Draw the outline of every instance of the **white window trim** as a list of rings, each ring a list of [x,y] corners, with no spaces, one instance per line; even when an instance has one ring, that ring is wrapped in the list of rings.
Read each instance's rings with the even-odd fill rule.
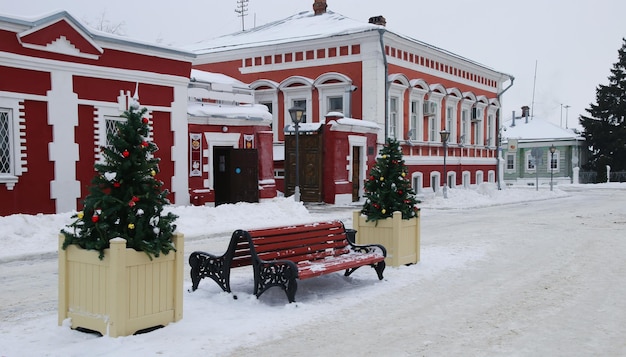
[[[294,88],[290,87],[282,89],[282,91],[284,94],[284,102],[283,109],[285,124],[284,122],[285,127],[291,125],[291,119],[289,111],[294,100],[306,100],[306,122],[310,123],[313,122],[312,111],[312,94],[310,86],[300,86]]]
[[[445,95],[441,93],[437,92],[430,92],[428,100],[436,104],[436,109],[434,117],[429,117],[428,124],[429,122],[428,134],[429,132],[429,138],[428,138],[430,142],[440,142],[440,137],[439,133],[441,130],[442,105],[442,100]],[[431,128],[430,125],[432,123],[431,118],[434,118],[434,128]]]
[[[420,194],[423,193],[424,185],[423,177],[423,173],[419,172],[413,172],[411,176],[411,183],[412,187],[416,194]],[[419,179],[420,185],[414,185],[415,179]]]
[[[458,122],[458,118],[459,114],[458,109],[458,103],[461,99],[453,96],[447,96],[446,99],[446,108],[448,108],[452,108],[452,118],[447,118],[448,113],[446,109],[446,125],[445,129],[449,131],[450,133],[448,141],[449,144],[457,144]],[[451,123],[450,127],[447,126]]]
[[[509,173],[513,173],[517,171],[516,170],[517,162],[516,164],[517,159],[517,155],[514,153],[506,153],[505,158],[505,172]],[[511,169],[508,168],[508,158],[509,156],[513,157],[513,168]]]
[[[422,142],[424,141],[424,131],[423,120],[424,117],[423,112],[423,107],[425,95],[428,93],[427,91],[422,89],[413,87],[410,93],[409,104],[409,130],[415,130],[415,139],[411,140]],[[416,117],[416,126],[414,127],[412,126],[411,119],[410,115],[412,114],[411,109],[412,111],[411,104],[412,102],[416,102],[417,108]],[[408,140],[408,134],[407,137]]]
[[[440,191],[443,184],[443,182],[441,178],[442,176],[440,172],[436,171],[432,171],[430,174],[430,181],[431,189],[436,193]],[[437,182],[437,186],[436,184],[433,188],[433,181]]]
[[[529,173],[533,173],[536,172],[537,168],[537,164],[536,159],[534,163],[534,168],[530,169],[529,168],[529,163],[531,159],[532,158],[533,158],[532,154],[529,150],[529,152],[526,152],[525,157],[524,168],[525,172]]]
[[[25,121],[23,113],[23,103],[19,99],[9,98],[0,98],[0,108],[6,109],[8,112],[10,151],[10,173],[0,173],[0,184],[5,184],[8,191],[12,190],[17,182],[22,173],[26,172],[26,142],[25,133],[19,130],[25,128]]]
[[[255,90],[255,103],[259,104],[265,102],[272,102],[272,125],[273,141],[278,142],[279,132],[283,129],[279,130],[278,125],[278,110],[277,112],[278,104],[278,97],[276,89],[265,89],[261,90]]]
[[[468,171],[463,171],[462,174],[462,184],[463,188],[470,188],[471,184],[471,173]]]
[[[404,136],[404,124],[403,120],[404,116],[404,109],[405,105],[404,100],[404,94],[407,88],[405,85],[401,85],[396,83],[391,83],[389,90],[389,113],[388,132],[388,136],[396,138],[397,140],[401,140]],[[396,129],[393,137],[391,134],[391,109],[390,105],[392,97],[397,98],[397,112]]]
[[[472,137],[471,128],[471,109],[475,102],[476,101],[465,99],[461,103],[461,120],[460,124],[461,128],[460,135],[463,136],[458,144],[465,145],[470,145]],[[466,113],[465,118],[463,118],[463,113]]]
[[[556,173],[560,171],[560,153],[557,149],[553,155],[556,162],[556,167],[553,169],[551,169],[552,165],[551,158],[552,155],[548,149],[547,154],[547,160],[545,160],[549,163],[547,166],[547,172],[549,173],[551,172]]]
[[[481,170],[477,170],[475,173],[475,179],[476,185],[479,185],[484,182],[484,172]]]

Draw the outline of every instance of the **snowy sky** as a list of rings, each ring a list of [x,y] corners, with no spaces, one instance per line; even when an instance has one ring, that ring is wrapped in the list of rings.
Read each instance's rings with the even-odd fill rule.
[[[369,0],[328,0],[328,9],[354,19],[365,21],[371,16],[384,15],[389,30],[421,40],[515,77],[515,84],[503,97],[504,116],[509,117],[514,109],[519,116],[521,106],[534,104],[533,114],[559,125],[576,126],[578,117],[595,99],[595,90],[598,84],[605,84],[626,32],[622,16],[626,11],[626,2],[621,0],[557,0],[549,1],[533,0],[509,2],[494,0],[449,0],[444,8],[440,2],[416,2],[412,0],[388,0],[383,3]],[[182,0],[175,1],[111,0],[97,4],[81,0],[0,0],[0,14],[24,17],[33,17],[59,10],[66,10],[80,20],[96,23],[103,14],[112,23],[123,23],[126,35],[132,38],[179,46],[241,30],[241,20],[235,12],[237,0],[208,1]],[[313,0],[249,0],[245,28],[284,18],[299,12],[312,10]],[[569,109],[562,109],[562,105],[570,105]]]

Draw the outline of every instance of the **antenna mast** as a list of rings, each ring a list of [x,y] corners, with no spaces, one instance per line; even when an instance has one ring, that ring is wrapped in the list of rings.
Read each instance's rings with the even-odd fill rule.
[[[534,107],[535,91],[536,83],[537,65],[537,61],[536,59],[535,68],[534,77],[533,90],[531,108],[531,118],[534,118]]]
[[[242,31],[245,31],[245,28],[244,17],[247,16],[248,8],[248,4],[249,0],[237,0],[237,9],[235,9],[235,11],[238,15],[236,16],[241,17]]]

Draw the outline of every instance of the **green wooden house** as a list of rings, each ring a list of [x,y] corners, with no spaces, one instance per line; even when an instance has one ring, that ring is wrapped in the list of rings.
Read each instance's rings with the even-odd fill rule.
[[[579,167],[588,160],[589,152],[584,139],[576,129],[564,129],[543,119],[529,116],[528,107],[522,107],[522,116],[516,117],[514,112],[511,119],[502,123],[502,159],[501,172],[504,183],[508,186],[516,185],[537,186],[549,186],[551,182],[555,185],[562,184],[578,183],[578,177]]]

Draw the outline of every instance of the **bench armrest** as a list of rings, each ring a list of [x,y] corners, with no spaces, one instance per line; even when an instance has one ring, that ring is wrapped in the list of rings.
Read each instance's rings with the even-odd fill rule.
[[[383,245],[379,244],[366,244],[362,245],[353,243],[349,241],[348,242],[351,250],[361,253],[375,253],[377,252],[381,254],[385,257],[387,256],[386,248]]]

